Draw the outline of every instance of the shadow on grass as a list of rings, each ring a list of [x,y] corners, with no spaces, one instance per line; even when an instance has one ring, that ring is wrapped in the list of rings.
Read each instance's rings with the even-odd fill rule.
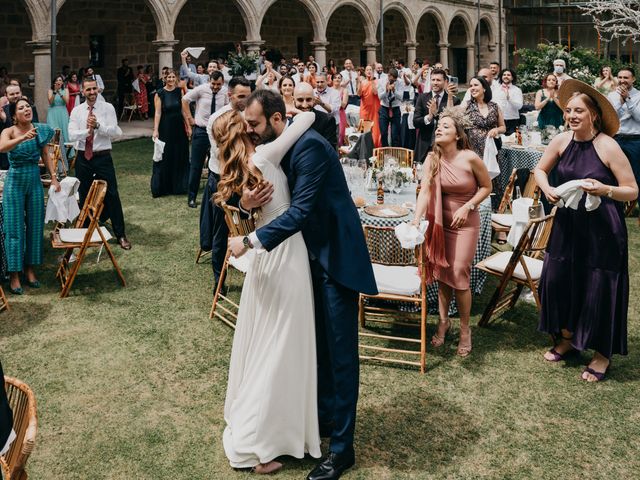
[[[19,303],[13,301],[12,296],[7,297],[9,303],[10,309],[0,313],[0,336],[5,336],[7,337],[20,334],[32,328],[36,327],[44,320],[48,317],[50,311],[50,307],[46,305],[24,301]]]
[[[160,228],[149,230],[135,223],[127,223],[127,236],[131,241],[135,248],[136,246],[155,247],[162,247],[167,245],[176,240],[175,235],[163,232]],[[119,248],[115,243],[114,248]]]
[[[419,395],[409,393],[393,394],[386,402],[359,408],[356,445],[360,464],[394,469],[398,471],[431,471],[440,470],[455,459],[458,463],[468,450],[468,446],[479,439],[480,432],[474,421],[451,403],[444,403],[440,396],[421,391]]]

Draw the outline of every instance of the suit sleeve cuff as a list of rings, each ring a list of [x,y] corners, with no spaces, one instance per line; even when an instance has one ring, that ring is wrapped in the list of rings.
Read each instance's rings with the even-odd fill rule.
[[[263,249],[262,245],[257,236],[256,232],[251,232],[248,237],[254,249],[258,250],[262,250]]]

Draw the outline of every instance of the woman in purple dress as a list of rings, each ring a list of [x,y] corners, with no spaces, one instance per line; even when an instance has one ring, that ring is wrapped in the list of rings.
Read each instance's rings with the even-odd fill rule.
[[[539,289],[542,306],[539,330],[554,335],[559,340],[554,348],[545,353],[544,358],[551,362],[562,361],[571,351],[594,350],[594,355],[580,378],[590,382],[603,381],[613,354],[627,355],[627,315],[629,291],[627,230],[623,210],[623,202],[633,200],[638,197],[638,187],[628,160],[612,136],[617,132],[619,125],[617,114],[607,99],[593,88],[576,80],[565,80],[559,91],[559,102],[564,111],[570,130],[555,137],[535,170],[536,181],[550,202],[557,203],[560,199],[556,191],[548,182],[548,173],[556,166],[559,185],[574,179],[589,182],[581,188],[587,193],[599,197],[601,204],[590,212],[585,208],[585,194],[576,208],[558,208],[545,257]]]

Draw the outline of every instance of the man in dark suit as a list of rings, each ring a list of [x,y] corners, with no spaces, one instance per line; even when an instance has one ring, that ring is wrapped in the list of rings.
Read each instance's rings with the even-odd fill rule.
[[[5,94],[9,102],[9,103],[0,110],[0,133],[6,128],[8,128],[14,125],[13,119],[10,115],[10,104],[14,103],[23,96],[19,85],[11,84],[6,87],[6,92]],[[6,153],[0,153],[0,169],[7,170],[9,167],[8,157]],[[32,123],[38,123],[39,121],[37,111],[35,105],[31,102],[30,102],[32,110]]]
[[[117,110],[117,115],[119,119],[124,107],[125,96],[133,92],[132,82],[134,81],[134,74],[132,69],[128,64],[128,59],[122,59],[122,65],[117,70],[117,95],[118,99]]]
[[[0,363],[0,454],[3,454],[5,449],[8,449],[8,442],[12,432],[13,424],[13,419],[12,412],[9,406],[4,385],[4,375],[1,362]]]
[[[318,373],[318,412],[321,436],[331,436],[329,452],[307,476],[307,480],[336,479],[355,463],[353,440],[359,385],[358,330],[357,320],[359,292],[377,294],[377,288],[359,217],[348,188],[337,153],[329,143],[313,129],[308,129],[282,160],[281,167],[287,176],[291,195],[290,208],[270,223],[247,237],[230,238],[230,247],[235,256],[241,255],[249,248],[262,248],[270,251],[297,232],[302,232],[309,254],[314,293]],[[249,135],[255,143],[262,143],[280,135],[284,131],[286,110],[284,102],[278,94],[268,90],[256,90],[248,100],[245,112]],[[245,191],[240,201],[240,208],[248,211],[267,202],[255,201],[260,192],[257,187],[255,191]]]
[[[447,75],[445,71],[441,69],[434,69],[431,73],[431,92],[420,94],[417,100],[414,113],[413,123],[415,128],[419,131],[419,135],[416,140],[414,155],[414,161],[423,163],[428,153],[432,148],[438,121],[438,115],[448,106],[458,105],[460,102],[454,95],[455,87],[453,84],[449,85]]]
[[[321,135],[333,146],[334,150],[337,150],[337,126],[334,117],[324,112],[314,109],[315,106],[318,105],[319,99],[314,93],[313,87],[307,83],[298,83],[294,90],[294,97],[295,107],[299,110],[305,112],[314,112],[316,118],[311,128],[316,131]]]

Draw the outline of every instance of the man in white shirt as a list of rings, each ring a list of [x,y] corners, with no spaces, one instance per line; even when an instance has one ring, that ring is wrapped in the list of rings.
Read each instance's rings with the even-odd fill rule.
[[[387,75],[384,71],[383,65],[380,63],[376,63],[375,66],[375,70],[374,75],[376,79],[385,81],[386,83],[386,79]]]
[[[192,72],[193,74],[197,74],[197,70],[192,58],[190,54],[187,53],[186,60],[179,68],[179,76],[180,80],[187,80],[187,72]]]
[[[215,70],[211,75],[208,84],[201,85],[187,92],[182,99],[182,114],[188,126],[187,133],[192,140],[188,186],[188,206],[196,209],[196,200],[204,162],[210,147],[209,138],[206,130],[210,115],[225,106],[228,102],[227,89],[223,86],[224,78],[221,72]],[[191,116],[190,106],[192,102],[196,102],[195,118]]]
[[[553,68],[557,81],[558,89],[564,80],[573,78],[566,73],[566,62],[562,59],[556,59],[553,63]]]
[[[489,68],[483,68],[478,71],[477,76],[484,78],[488,82],[491,87],[492,92],[492,96],[496,96],[498,87],[499,89],[500,84],[493,81],[495,80],[491,71]],[[462,103],[466,105],[471,99],[470,89],[466,90]],[[495,84],[497,87],[494,87]]]
[[[640,91],[633,87],[636,79],[635,72],[631,66],[620,69],[617,75],[618,85],[616,91],[609,93],[608,99],[616,110],[620,121],[620,128],[618,132],[614,137],[629,160],[631,164],[636,180],[640,183]]]
[[[492,88],[493,99],[500,107],[503,113],[506,127],[506,135],[512,135],[520,123],[520,110],[523,105],[523,95],[521,89],[515,85],[517,78],[515,71],[507,68],[502,71],[499,78],[500,82],[498,88]]]
[[[492,83],[491,81],[491,86],[492,90],[496,89],[500,86],[500,82],[499,81],[500,77],[501,67],[499,63],[495,61],[492,61],[489,66],[489,71],[490,69],[493,79]]]
[[[218,147],[213,135],[212,128],[214,123],[221,115],[232,110],[244,111],[247,99],[251,93],[251,82],[243,77],[234,77],[229,81],[228,92],[228,102],[221,108],[210,114],[207,125],[206,131],[209,138],[210,152],[208,167],[209,171],[208,181],[203,193],[200,215],[200,245],[203,251],[212,251],[211,259],[214,276],[214,290],[217,285],[225,258],[229,231],[225,221],[224,212],[222,208],[212,202],[211,197],[216,192],[220,176],[220,165],[218,157]]]
[[[314,92],[317,99],[315,109],[321,111],[323,111],[331,116],[335,119],[337,126],[339,123],[339,115],[341,104],[341,97],[339,92],[334,89],[327,86],[327,77],[325,73],[316,74],[316,88]]]
[[[80,204],[83,205],[93,180],[105,180],[107,184],[107,190],[105,198],[102,219],[110,218],[116,239],[121,248],[127,250],[131,249],[131,244],[125,234],[124,216],[118,191],[116,175],[111,154],[111,138],[122,135],[122,131],[118,125],[114,107],[110,103],[97,101],[98,93],[98,86],[96,80],[86,79],[83,83],[83,94],[86,98],[86,102],[75,107],[71,112],[68,131],[70,142],[77,142],[77,155],[75,167],[76,175],[80,182],[79,192]]]
[[[391,147],[400,147],[400,132],[402,113],[401,114],[402,96],[403,98],[402,89],[398,90],[396,87],[398,83],[398,71],[393,67],[382,79],[378,80],[378,96],[380,101],[379,116],[379,122],[381,137],[382,147],[389,147],[389,126],[391,126]]]
[[[207,65],[207,72],[202,74],[194,73],[188,69],[186,71],[186,77],[193,82],[194,87],[205,84],[209,83],[210,77],[213,72],[218,70],[218,62],[212,59]],[[186,59],[188,54],[184,50],[181,54],[182,67],[186,67],[187,63]]]
[[[340,72],[342,79],[342,86],[346,88],[348,93],[349,97],[348,103],[351,105],[360,106],[360,98],[357,94],[357,84],[358,74],[355,70],[351,59],[346,59],[344,63],[344,70]]]
[[[412,73],[410,68],[406,68],[405,65],[404,60],[400,59],[396,61],[398,74],[398,78],[396,88],[402,95],[402,102],[412,102],[414,98],[414,94],[412,82]]]
[[[88,79],[95,80],[97,83],[98,91],[98,95],[97,100],[100,101],[105,101],[105,100],[102,94],[105,88],[105,86],[101,76],[95,73],[93,67],[87,67],[84,78],[82,80],[83,84]]]
[[[300,83],[304,82],[304,78],[306,73],[306,67],[303,61],[298,61],[296,65],[296,73],[292,77],[296,85],[300,84]]]

